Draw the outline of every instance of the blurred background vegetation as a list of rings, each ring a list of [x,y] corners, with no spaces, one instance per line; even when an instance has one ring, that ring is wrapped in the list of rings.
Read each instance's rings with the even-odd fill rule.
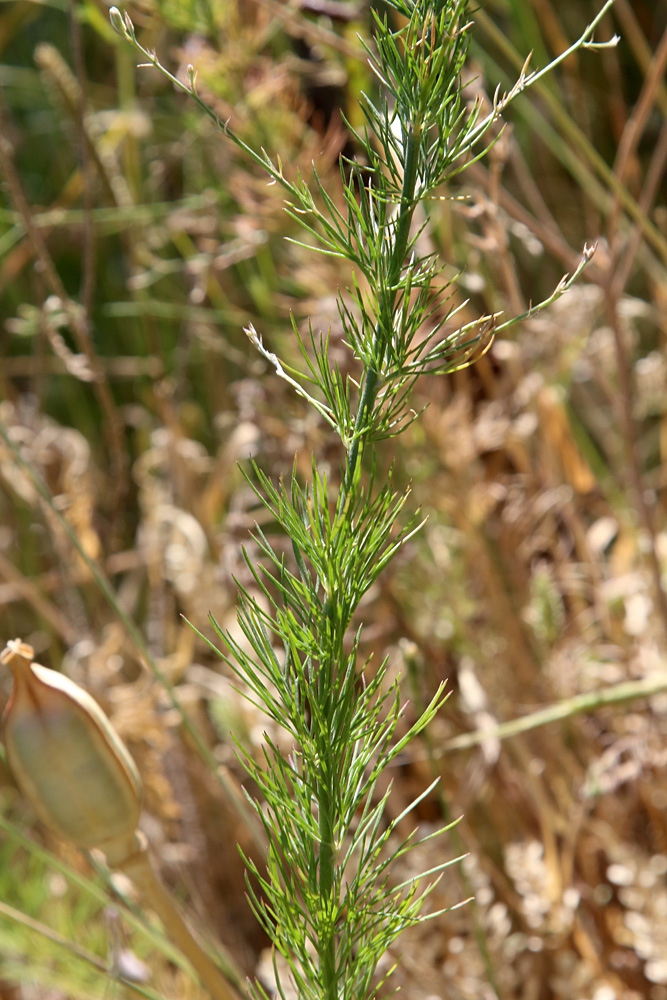
[[[441,787],[418,810],[423,831],[463,813],[451,854],[468,851],[462,877],[451,867],[431,898],[434,909],[456,904],[473,888],[477,902],[430,922],[401,943],[397,983],[409,998],[667,1000],[667,692],[666,650],[667,254],[667,0],[618,0],[597,39],[621,35],[618,47],[580,54],[514,105],[492,153],[431,205],[422,239],[442,256],[465,315],[527,309],[576,266],[585,242],[599,247],[577,288],[455,377],[423,380],[414,400],[423,417],[381,452],[429,519],[364,606],[365,652],[386,653],[417,706],[446,677],[452,693],[424,744],[412,748],[396,770],[390,806],[394,815],[438,773]],[[18,635],[35,646],[38,661],[64,670],[99,699],[139,764],[146,785],[144,822],[165,877],[199,926],[224,942],[245,972],[271,981],[270,955],[246,904],[237,842],[262,857],[244,809],[233,738],[258,753],[266,724],[181,616],[206,632],[208,611],[233,628],[236,578],[253,585],[241,552],[259,510],[237,466],[253,456],[271,476],[308,471],[312,451],[337,474],[340,458],[325,429],[253,351],[242,330],[250,321],[280,356],[295,356],[289,316],[330,333],[341,368],[355,372],[340,336],[334,292],[350,280],[335,263],[296,245],[280,191],[249,166],[200,113],[114,35],[102,0],[0,3],[0,425],[27,465],[0,439],[0,645]],[[367,0],[139,0],[129,9],[139,36],[175,73],[196,66],[199,92],[253,145],[280,156],[288,171],[316,169],[336,189],[339,153],[355,154],[340,112],[359,125],[359,92],[374,86],[358,38],[371,30]],[[202,994],[122,879],[108,882],[86,860],[39,829],[5,769],[0,774],[0,994],[4,999]],[[478,7],[467,94],[508,90],[529,52],[540,67],[579,36],[598,8],[598,0],[489,0]],[[71,526],[87,556],[97,562],[219,764],[224,788],[199,756],[164,692],[65,533],[58,514]],[[501,741],[493,727],[552,705],[560,720]],[[620,684],[655,681],[656,695],[641,698]],[[53,504],[40,498],[30,468],[47,482]],[[625,700],[596,707],[599,691]],[[484,938],[497,989],[480,954]]]

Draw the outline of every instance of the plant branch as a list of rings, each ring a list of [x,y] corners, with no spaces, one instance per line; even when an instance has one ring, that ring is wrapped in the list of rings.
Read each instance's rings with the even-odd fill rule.
[[[452,752],[472,748],[491,740],[504,740],[552,723],[565,720],[584,713],[589,713],[608,706],[620,705],[647,698],[667,691],[667,673],[659,673],[650,677],[635,681],[622,682],[604,689],[575,696],[553,704],[547,707],[495,726],[460,735],[444,742],[437,751],[437,756],[443,756]]]

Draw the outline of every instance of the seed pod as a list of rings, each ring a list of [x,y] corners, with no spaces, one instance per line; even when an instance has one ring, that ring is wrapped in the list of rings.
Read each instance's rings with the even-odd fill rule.
[[[32,662],[34,653],[31,647],[18,639],[9,642],[0,656],[0,663],[11,666],[14,681],[13,690],[2,719],[2,726],[7,759],[19,787],[43,823],[59,836],[83,848],[97,847],[108,853],[123,853],[123,845],[132,845],[141,807],[141,783],[134,762],[103,711],[85,691],[62,674]]]

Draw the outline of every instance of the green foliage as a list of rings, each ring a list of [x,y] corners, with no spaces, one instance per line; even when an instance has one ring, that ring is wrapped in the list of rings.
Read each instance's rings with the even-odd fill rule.
[[[345,449],[341,481],[332,491],[327,474],[313,456],[311,484],[301,485],[295,468],[289,485],[275,485],[255,466],[252,487],[279,530],[278,540],[290,539],[292,558],[258,526],[254,534],[262,565],[245,556],[257,592],[240,587],[238,618],[241,636],[211,621],[224,645],[223,657],[249,691],[248,697],[294,741],[289,755],[268,735],[260,762],[241,748],[242,758],[262,797],[255,804],[269,844],[266,871],[247,857],[249,895],[257,917],[288,966],[292,985],[303,1000],[361,1000],[374,994],[376,963],[403,930],[424,919],[425,872],[398,886],[391,882],[392,865],[420,842],[413,835],[396,840],[397,821],[383,823],[388,791],[377,795],[377,779],[403,748],[429,723],[442,703],[442,687],[412,726],[404,727],[397,682],[388,683],[386,660],[375,670],[358,660],[362,627],[354,624],[359,605],[383,569],[417,528],[396,526],[408,496],[376,482],[374,445],[404,429],[414,419],[409,398],[419,375],[448,373],[465,365],[490,338],[496,317],[485,317],[456,329],[437,257],[421,248],[422,225],[414,224],[416,210],[453,177],[484,156],[500,112],[532,79],[523,74],[513,91],[483,116],[479,98],[467,106],[462,79],[471,30],[466,0],[393,0],[382,15],[374,12],[374,45],[366,47],[381,88],[377,102],[363,94],[364,129],[352,131],[359,150],[355,159],[340,157],[340,190],[332,191],[313,168],[312,183],[247,145],[197,94],[195,68],[188,66],[188,85],[169,77],[195,99],[227,136],[288,193],[288,212],[306,233],[303,245],[348,262],[354,269],[353,289],[337,297],[344,340],[360,373],[355,379],[330,359],[330,335],[296,337],[307,369],[301,372],[282,363],[251,326],[246,332],[257,349],[334,430]],[[131,20],[112,7],[113,26],[161,70],[157,55],[140,47]],[[566,277],[547,301],[557,298],[572,282]],[[287,990],[274,960],[277,987],[284,998]]]

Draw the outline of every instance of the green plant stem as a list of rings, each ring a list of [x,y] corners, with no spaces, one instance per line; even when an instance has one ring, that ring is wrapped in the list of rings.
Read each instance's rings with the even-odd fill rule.
[[[319,874],[320,890],[325,909],[325,928],[319,942],[320,960],[320,968],[322,979],[324,1000],[336,1000],[338,995],[336,967],[335,930],[331,917],[336,901],[332,899],[334,885],[334,835],[331,805],[333,800],[331,780],[325,780],[320,785],[320,794],[318,799],[320,844],[319,857]],[[331,772],[327,769],[327,779]]]
[[[382,306],[374,334],[373,351],[374,364],[365,370],[363,378],[355,424],[355,431],[348,450],[346,469],[342,489],[342,507],[350,492],[356,472],[357,465],[362,453],[362,438],[368,426],[368,416],[372,411],[380,386],[380,372],[376,361],[381,350],[384,357],[386,339],[391,333],[392,319],[397,293],[396,285],[405,257],[409,240],[410,228],[415,208],[415,195],[419,157],[422,139],[421,122],[412,124],[407,139],[405,164],[395,241],[387,274],[387,282],[382,297]]]
[[[351,494],[358,464],[363,453],[363,437],[369,426],[381,382],[380,367],[386,353],[386,345],[391,333],[399,277],[406,255],[415,207],[415,195],[422,134],[421,122],[417,122],[409,130],[406,145],[406,159],[394,241],[385,286],[378,297],[381,305],[374,333],[372,356],[374,361],[364,371],[355,423],[355,432],[349,447],[339,509],[346,513],[345,501]],[[338,996],[336,968],[335,928],[330,918],[336,901],[331,899],[334,886],[334,838],[332,808],[334,800],[331,771],[328,767],[319,786],[318,804],[319,814],[319,881],[321,897],[324,901],[326,917],[325,928],[320,944],[320,965],[325,1000],[335,1000]]]

